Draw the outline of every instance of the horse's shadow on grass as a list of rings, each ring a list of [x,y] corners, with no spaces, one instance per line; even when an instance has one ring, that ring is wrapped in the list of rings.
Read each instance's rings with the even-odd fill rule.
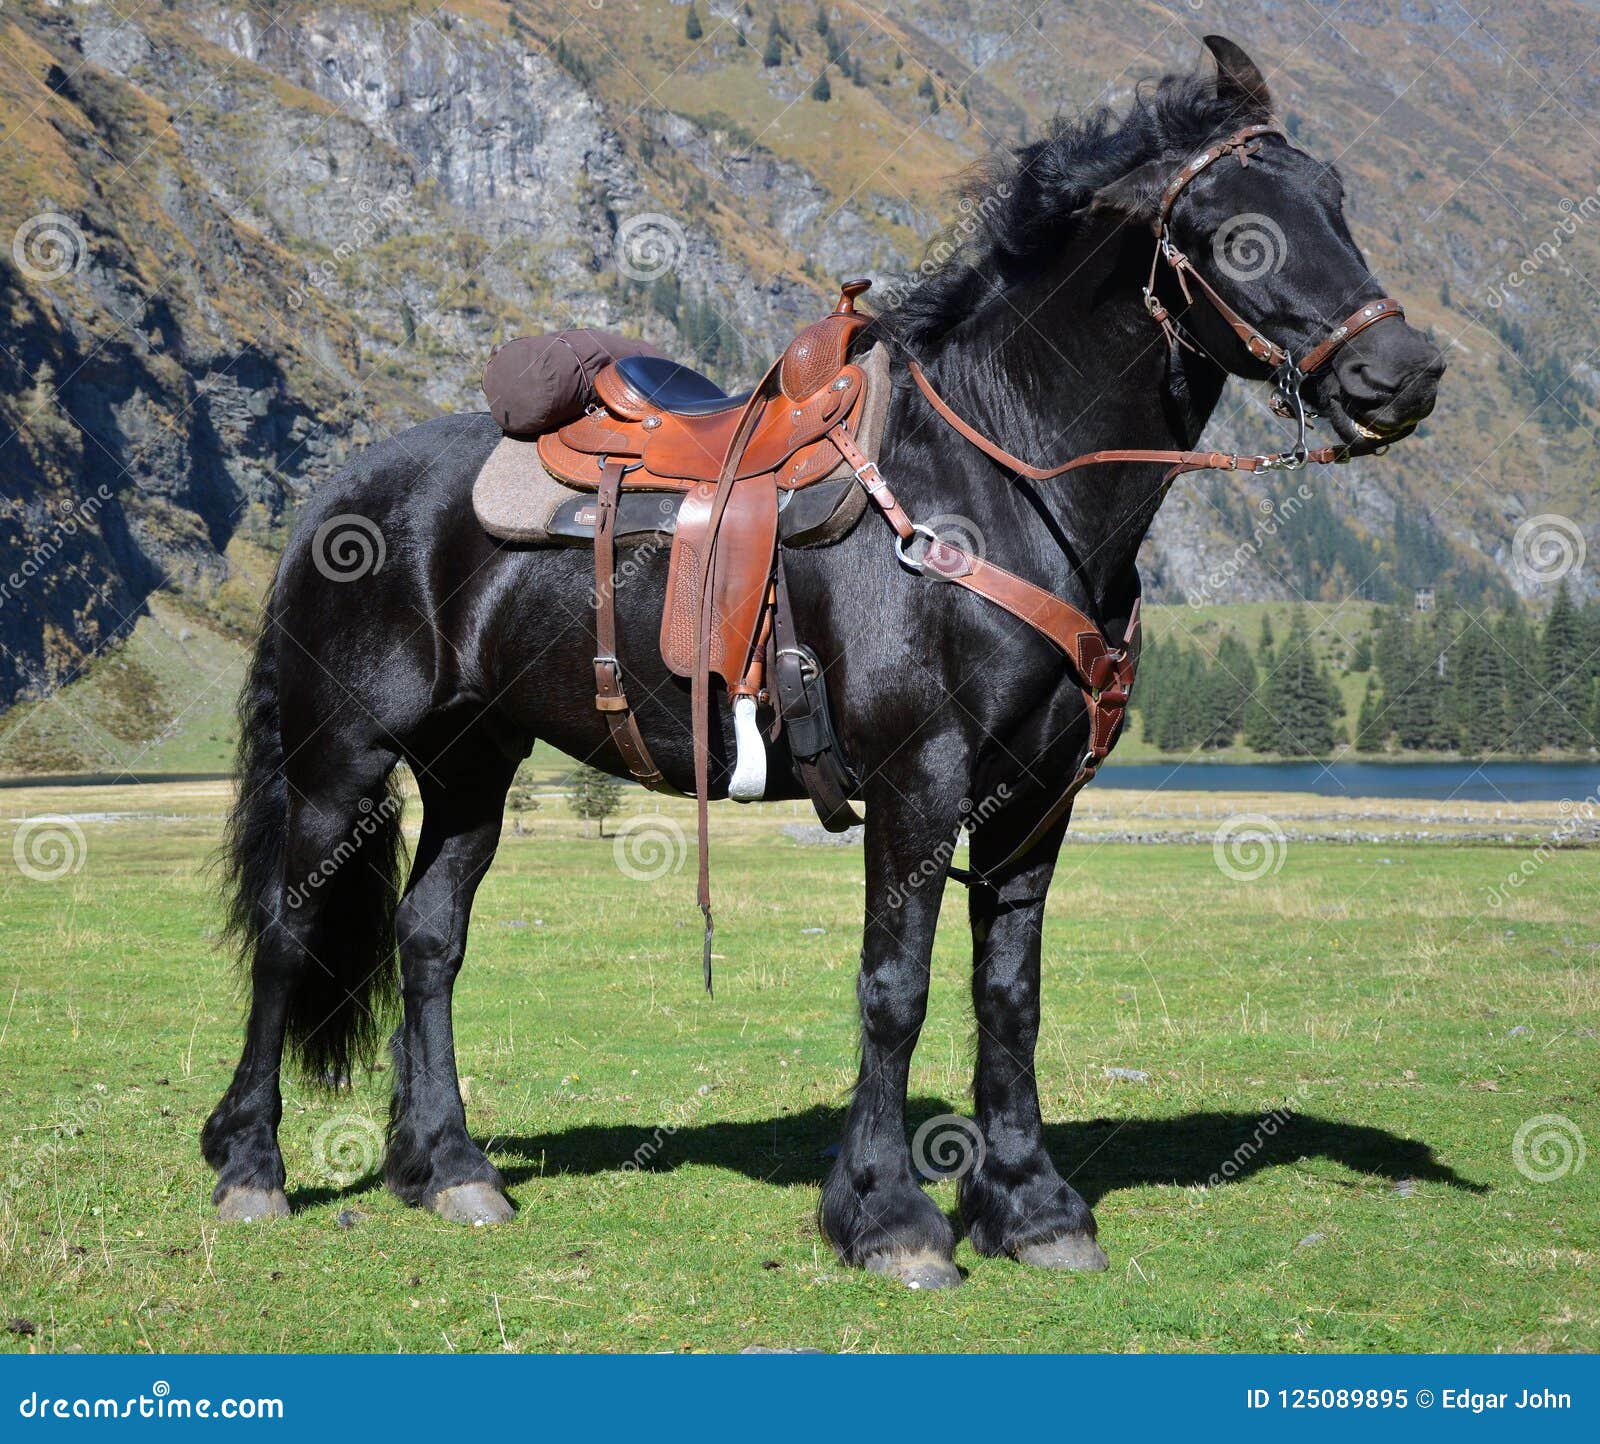
[[[1430,1145],[1380,1129],[1310,1115],[1204,1112],[1166,1118],[1102,1119],[1046,1125],[1046,1144],[1059,1170],[1092,1205],[1111,1192],[1149,1185],[1218,1186],[1309,1157],[1323,1157],[1375,1178],[1438,1183],[1479,1194],[1489,1190],[1436,1160]],[[768,1120],[675,1126],[665,1122],[583,1125],[539,1135],[495,1138],[486,1142],[510,1185],[547,1176],[670,1171],[690,1163],[721,1167],[776,1186],[820,1184],[845,1123],[843,1109],[820,1107]],[[941,1099],[912,1099],[907,1120],[912,1131],[924,1120],[957,1111]]]

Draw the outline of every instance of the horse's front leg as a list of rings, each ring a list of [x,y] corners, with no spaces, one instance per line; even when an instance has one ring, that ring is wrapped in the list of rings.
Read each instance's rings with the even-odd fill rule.
[[[985,1142],[978,1163],[961,1181],[961,1212],[975,1249],[983,1255],[1012,1257],[1045,1268],[1104,1270],[1108,1260],[1096,1241],[1096,1224],[1088,1204],[1059,1174],[1045,1147],[1035,1071],[1035,1052],[1040,1020],[1041,944],[1046,895],[1060,844],[1059,836],[1041,847],[1040,855],[994,885],[974,884],[968,892],[974,951],[973,995],[978,1037],[975,1089],[976,1119]],[[981,868],[987,860],[981,838],[974,838],[974,863]]]
[[[948,1220],[921,1188],[912,1165],[904,1124],[910,1062],[926,1012],[932,944],[958,816],[954,802],[939,798],[927,780],[900,779],[900,791],[886,784],[868,788],[866,834],[866,923],[858,989],[862,1026],[861,1065],[838,1159],[824,1185],[819,1213],[822,1231],[845,1262],[892,1276],[915,1288],[950,1287],[961,1282],[953,1261],[954,1235]]]

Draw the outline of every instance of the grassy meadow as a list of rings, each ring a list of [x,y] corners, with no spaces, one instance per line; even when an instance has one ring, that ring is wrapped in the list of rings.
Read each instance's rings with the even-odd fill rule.
[[[381,1066],[338,1095],[289,1084],[282,1130],[294,1217],[268,1225],[218,1227],[196,1135],[237,1059],[239,985],[214,943],[218,909],[204,865],[229,795],[225,783],[0,791],[0,1347],[15,1350],[735,1350],[754,1345],[842,1350],[1588,1350],[1600,1343],[1600,1190],[1573,1150],[1598,1139],[1596,851],[1534,849],[1557,817],[1530,811],[1518,846],[1290,841],[1255,880],[1223,871],[1207,845],[1134,846],[1107,838],[1156,805],[1097,790],[1084,824],[1108,834],[1067,850],[1050,907],[1039,1075],[1056,1162],[1095,1206],[1112,1269],[1101,1276],[1046,1275],[957,1248],[965,1286],[930,1297],[840,1267],[818,1236],[812,1214],[855,1071],[854,981],[862,901],[859,848],[803,846],[782,827],[805,818],[787,806],[716,810],[713,841],[719,956],[716,1001],[701,993],[687,806],[654,802],[621,842],[587,836],[553,796],[517,820],[480,895],[456,1011],[470,1124],[506,1177],[520,1213],[502,1230],[466,1231],[400,1205],[375,1180],[390,1076]],[[931,1012],[913,1068],[911,1124],[967,1108],[972,1042],[963,898],[953,888],[933,965]],[[1278,797],[1230,807],[1272,813],[1297,838],[1330,804]],[[1227,799],[1161,799],[1160,816],[1209,831]],[[68,814],[54,861],[21,819]],[[1522,869],[1528,877],[1498,906],[1489,899]],[[953,1210],[954,1184],[929,1186]]]

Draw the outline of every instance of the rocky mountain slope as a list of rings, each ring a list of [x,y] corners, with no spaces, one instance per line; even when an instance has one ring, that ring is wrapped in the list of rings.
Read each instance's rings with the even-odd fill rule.
[[[929,0],[827,6],[695,0],[451,0],[439,9],[380,0],[125,5],[14,0],[0,11],[0,644],[0,703],[48,694],[137,621],[159,588],[225,630],[243,624],[229,548],[272,546],[288,511],[356,447],[440,410],[480,406],[476,376],[494,340],[576,322],[626,327],[700,359],[730,382],[753,374],[844,274],[902,277],[949,250],[968,222],[950,186],[971,161],[1033,132],[1056,110],[1125,100],[1138,78],[1194,63],[1203,29],[1231,33],[1267,64],[1287,125],[1313,151],[1338,158],[1353,194],[1352,221],[1385,283],[1450,347],[1452,369],[1435,423],[1388,459],[1340,469],[1282,541],[1251,547],[1261,489],[1229,479],[1183,487],[1160,519],[1146,559],[1157,596],[1243,599],[1390,589],[1438,580],[1487,597],[1508,587],[1537,596],[1541,580],[1512,554],[1519,525],[1547,513],[1595,541],[1598,259],[1596,11],[1568,0],[1494,4],[1480,16],[1426,0],[1348,0],[1331,20],[1257,0],[1205,5]],[[1241,394],[1227,407],[1231,437],[1264,435],[1258,405]],[[1578,591],[1594,591],[1593,568],[1571,573]]]

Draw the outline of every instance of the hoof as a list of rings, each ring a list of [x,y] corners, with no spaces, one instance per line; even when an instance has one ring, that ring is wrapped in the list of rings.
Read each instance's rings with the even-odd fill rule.
[[[954,1288],[962,1282],[961,1275],[952,1261],[937,1253],[923,1251],[914,1253],[876,1254],[866,1260],[864,1266],[867,1271],[896,1279],[910,1289],[923,1290]]]
[[[475,1182],[442,1189],[432,1198],[431,1207],[446,1221],[480,1227],[505,1223],[515,1215],[509,1199],[492,1184],[485,1182]]]
[[[1017,1260],[1031,1266],[1050,1269],[1093,1272],[1105,1271],[1109,1265],[1107,1256],[1094,1239],[1085,1233],[1070,1233],[1048,1242],[1027,1244],[1016,1250]]]
[[[280,1189],[264,1189],[253,1187],[242,1186],[229,1188],[217,1203],[218,1218],[224,1222],[251,1222],[264,1219],[289,1217],[290,1209],[286,1194]]]

